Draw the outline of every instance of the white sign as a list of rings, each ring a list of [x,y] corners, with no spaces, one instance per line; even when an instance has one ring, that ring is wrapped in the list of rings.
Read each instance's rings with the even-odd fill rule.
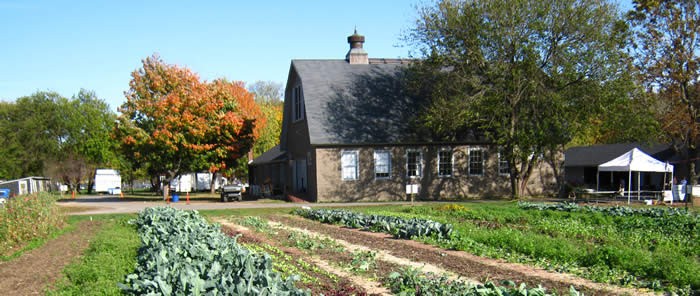
[[[417,194],[419,190],[419,185],[417,184],[410,184],[406,185],[406,193],[409,194]]]

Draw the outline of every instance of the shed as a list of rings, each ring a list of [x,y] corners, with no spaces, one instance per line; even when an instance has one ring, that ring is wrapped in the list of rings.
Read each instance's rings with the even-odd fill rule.
[[[0,189],[10,189],[10,196],[14,196],[21,195],[31,194],[50,190],[50,178],[46,177],[32,176],[19,179],[12,180],[0,182]]]

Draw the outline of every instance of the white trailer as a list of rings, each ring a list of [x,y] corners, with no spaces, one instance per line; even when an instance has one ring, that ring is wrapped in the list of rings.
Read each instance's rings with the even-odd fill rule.
[[[196,173],[196,191],[209,191],[211,188],[211,182],[213,174],[209,172],[205,172],[201,173]],[[220,189],[221,186],[226,183],[226,179],[219,174],[218,174],[214,185],[216,190]]]
[[[121,177],[118,171],[113,169],[97,169],[95,175],[94,192],[100,192],[109,193],[118,192],[114,189],[121,189]]]
[[[194,175],[193,173],[185,173],[187,174],[182,174],[176,178],[175,178],[171,181],[170,188],[172,190],[175,192],[192,192]]]

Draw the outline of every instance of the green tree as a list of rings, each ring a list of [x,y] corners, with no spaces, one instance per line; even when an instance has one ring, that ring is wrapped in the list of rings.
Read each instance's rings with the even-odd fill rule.
[[[416,45],[425,59],[416,66],[417,77],[423,78],[422,85],[433,85],[427,92],[432,102],[422,119],[428,127],[444,138],[455,137],[467,129],[475,128],[500,147],[502,155],[510,163],[511,195],[515,197],[525,193],[527,183],[535,167],[543,161],[543,155],[556,155],[587,122],[611,98],[631,98],[619,84],[632,84],[625,76],[629,61],[623,50],[626,38],[626,27],[618,15],[617,8],[606,1],[589,0],[541,1],[516,0],[461,1],[443,0],[434,5],[420,8],[417,24],[406,37],[408,41]]]
[[[114,156],[114,143],[109,134],[115,118],[105,102],[97,98],[93,92],[82,90],[70,100],[54,92],[38,92],[30,96],[18,98],[15,103],[3,103],[0,107],[0,131],[4,145],[2,149],[6,161],[1,165],[2,178],[16,178],[32,175],[45,175],[70,185],[75,189],[82,180],[90,179],[95,167],[101,165],[109,165]]]
[[[46,161],[59,159],[68,138],[66,127],[66,122],[61,113],[61,107],[68,103],[67,99],[54,92],[38,92],[31,95],[18,98],[14,103],[10,103],[5,106],[0,130],[3,132],[2,137],[5,144],[2,149],[7,152],[5,159],[13,165],[13,169],[5,169],[9,172],[4,178],[18,178],[33,175],[44,175],[50,169]]]
[[[16,127],[16,121],[17,105],[12,102],[8,102],[0,101],[0,155],[4,155],[2,161],[0,164],[0,179],[13,179],[23,175],[23,166],[26,159],[23,156],[25,151],[18,136],[18,133]]]
[[[700,0],[670,0],[666,1],[650,0],[636,0],[633,9],[628,15],[636,29],[635,50],[637,65],[642,73],[642,79],[650,94],[660,100],[659,107],[660,118],[663,129],[685,160],[681,163],[687,168],[689,182],[694,185],[697,181],[695,163],[699,156],[698,146],[700,139],[700,93],[698,93],[700,72]]]
[[[99,99],[93,91],[82,89],[71,99],[69,111],[70,115],[69,130],[70,136],[73,140],[74,153],[80,156],[85,162],[85,174],[79,178],[88,181],[88,193],[92,192],[95,170],[100,167],[104,166],[114,168],[118,168],[118,157],[116,153],[117,141],[110,136],[117,117],[110,109],[109,105],[103,100]]]

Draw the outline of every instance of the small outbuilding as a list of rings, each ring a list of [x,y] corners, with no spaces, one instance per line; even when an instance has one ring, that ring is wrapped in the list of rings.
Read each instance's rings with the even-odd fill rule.
[[[12,180],[0,182],[0,189],[10,189],[10,196],[14,196],[21,195],[31,194],[50,190],[50,178],[44,177],[32,176],[19,179]]]

